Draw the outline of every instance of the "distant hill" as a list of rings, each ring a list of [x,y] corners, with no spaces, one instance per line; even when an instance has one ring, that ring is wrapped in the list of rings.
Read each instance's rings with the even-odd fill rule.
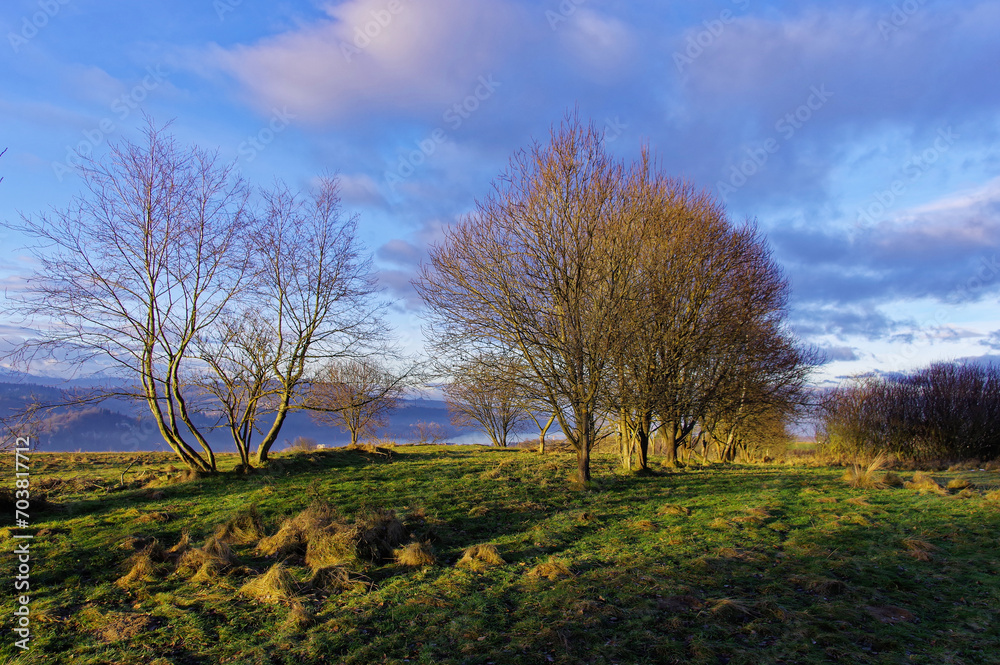
[[[46,451],[73,451],[92,452],[168,450],[152,418],[141,404],[133,404],[120,400],[109,400],[98,405],[72,408],[60,408],[49,411],[41,423],[38,439],[39,449]],[[485,435],[472,429],[458,429],[450,425],[446,404],[442,400],[424,399],[405,399],[402,407],[392,414],[382,435],[402,443],[413,439],[413,427],[417,422],[438,423],[443,427],[449,443],[482,443],[486,441]],[[43,378],[37,383],[27,375],[13,376],[8,372],[0,377],[9,381],[0,384],[0,414],[5,416],[20,410],[33,401],[59,403],[65,390],[93,386],[93,382],[61,382]],[[341,429],[315,424],[307,413],[293,413],[285,421],[275,450],[281,450],[287,442],[299,437],[307,437],[329,447],[347,445],[350,436]],[[225,427],[212,429],[215,420],[204,414],[195,414],[194,421],[206,432],[209,442],[217,452],[236,451],[231,438]]]

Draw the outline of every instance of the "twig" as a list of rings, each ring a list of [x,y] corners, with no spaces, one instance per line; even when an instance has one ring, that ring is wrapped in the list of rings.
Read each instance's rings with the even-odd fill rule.
[[[125,475],[131,468],[135,463],[134,459],[122,473],[120,479],[120,486],[124,487],[124,477]]]

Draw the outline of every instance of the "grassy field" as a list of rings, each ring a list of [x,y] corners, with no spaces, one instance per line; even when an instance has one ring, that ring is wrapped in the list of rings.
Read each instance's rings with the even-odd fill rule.
[[[49,507],[32,509],[31,650],[21,655],[8,628],[0,645],[0,661],[15,663],[504,663],[1000,663],[1000,500],[1000,473],[976,470],[930,473],[941,485],[961,477],[952,490],[852,489],[840,478],[844,469],[779,466],[711,466],[633,476],[618,473],[612,456],[597,456],[594,488],[583,491],[570,486],[574,457],[470,447],[398,447],[389,455],[339,450],[279,457],[263,473],[184,479],[167,455],[33,454],[32,483],[47,488]],[[12,529],[1,529],[5,626],[14,612]],[[391,550],[410,541],[421,542],[394,557]]]

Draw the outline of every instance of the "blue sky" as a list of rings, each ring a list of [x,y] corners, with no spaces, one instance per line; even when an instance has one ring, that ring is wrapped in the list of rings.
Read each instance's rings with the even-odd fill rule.
[[[769,2],[736,0],[696,3],[624,0],[349,0],[345,2],[263,2],[247,0],[144,2],[65,0],[8,0],[0,11],[0,144],[9,150],[0,161],[0,218],[64,206],[82,185],[72,168],[74,150],[104,152],[109,142],[135,137],[145,112],[187,142],[217,149],[257,185],[279,178],[301,188],[324,171],[340,173],[346,205],[360,214],[362,239],[373,253],[388,293],[397,302],[391,316],[407,347],[420,347],[419,302],[408,283],[431,242],[484,194],[513,151],[547,135],[550,126],[574,106],[605,129],[611,150],[628,159],[648,143],[668,171],[724,197],[734,219],[757,218],[793,283],[790,324],[804,341],[825,348],[831,361],[816,375],[819,382],[872,369],[901,370],[944,359],[986,356],[1000,351],[1000,141],[1000,3],[909,0],[902,2]],[[0,241],[0,281],[15,289],[30,267],[18,236],[8,232]],[[0,333],[8,346],[26,332],[1,320]]]

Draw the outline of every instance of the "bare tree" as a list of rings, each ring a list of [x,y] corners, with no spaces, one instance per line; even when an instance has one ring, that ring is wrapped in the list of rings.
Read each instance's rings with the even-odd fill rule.
[[[249,226],[246,186],[230,167],[220,165],[215,155],[198,149],[184,150],[169,135],[149,124],[143,145],[126,142],[112,147],[106,161],[91,161],[81,170],[88,191],[67,208],[34,218],[24,217],[19,230],[40,241],[32,250],[39,269],[28,281],[29,289],[14,295],[17,310],[42,333],[18,350],[23,362],[49,355],[78,365],[96,358],[124,377],[138,380],[140,387],[121,394],[146,402],[165,441],[189,467],[207,471],[215,470],[214,453],[194,420],[188,385],[192,348],[196,338],[215,324],[252,273],[250,252],[245,242]]]
[[[47,355],[80,364],[97,359],[141,387],[97,394],[93,399],[121,396],[146,402],[166,442],[191,469],[215,471],[215,455],[206,437],[206,415],[220,411],[245,464],[265,461],[287,415],[301,405],[303,383],[317,361],[337,357],[356,357],[371,352],[385,337],[368,260],[362,256],[355,236],[356,219],[342,215],[336,179],[322,178],[311,196],[296,195],[283,186],[262,193],[262,214],[250,214],[250,190],[229,166],[220,165],[216,156],[199,149],[181,149],[170,136],[150,123],[142,145],[125,142],[112,148],[106,161],[91,161],[82,171],[88,190],[67,209],[35,218],[24,217],[20,230],[40,241],[33,249],[39,267],[25,291],[14,296],[19,312],[42,333],[18,350],[24,362]],[[253,434],[261,435],[251,461]]]
[[[230,308],[235,318],[223,319],[202,345],[201,351],[213,371],[207,385],[218,386],[211,393],[224,403],[228,425],[241,450],[251,451],[251,435],[257,430],[261,436],[250,462],[264,463],[289,413],[308,407],[308,387],[315,364],[333,359],[365,357],[383,346],[387,332],[380,315],[384,305],[372,299],[377,290],[368,257],[362,257],[356,237],[357,218],[342,213],[337,179],[322,177],[309,195],[295,194],[282,185],[263,193],[264,209],[251,228],[255,277],[240,300]]]
[[[529,415],[524,407],[524,400],[519,395],[519,386],[504,369],[503,365],[490,358],[479,358],[453,371],[453,380],[444,389],[452,424],[459,427],[480,427],[487,433],[494,446],[504,448],[508,446],[510,435],[523,430]]]
[[[627,217],[626,189],[634,173],[605,153],[602,134],[595,126],[585,127],[573,116],[553,131],[550,142],[515,154],[507,171],[494,184],[494,191],[477,203],[477,212],[447,231],[443,242],[434,247],[416,285],[429,308],[436,348],[442,353],[472,347],[485,351],[513,349],[531,372],[577,455],[579,480],[584,483],[590,479],[590,455],[600,424],[599,402],[610,362],[624,341],[613,333],[625,299],[638,251],[633,221]]]
[[[360,437],[373,435],[378,429],[386,425],[389,414],[397,408],[406,388],[406,375],[392,372],[372,359],[335,361],[324,365],[311,383],[306,404],[313,418],[320,423],[337,426],[349,432],[351,437],[350,447],[356,447]]]

